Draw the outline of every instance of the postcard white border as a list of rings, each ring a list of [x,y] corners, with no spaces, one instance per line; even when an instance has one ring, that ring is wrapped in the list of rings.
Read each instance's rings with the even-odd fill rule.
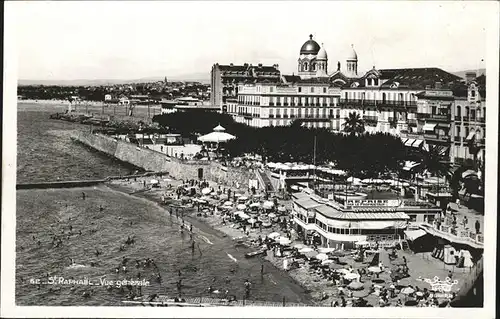
[[[275,318],[291,317],[304,318],[330,318],[334,317],[365,318],[422,318],[426,317],[439,318],[495,318],[496,250],[497,187],[498,121],[499,19],[499,5],[496,1],[487,3],[490,15],[483,17],[487,30],[487,53],[486,57],[487,93],[486,183],[485,216],[485,255],[484,273],[485,274],[484,308],[322,308],[315,307],[301,308],[265,308],[261,307],[249,308],[222,307],[216,308],[183,308],[167,307],[161,308],[127,307],[25,307],[15,306],[14,296],[16,201],[16,144],[17,104],[16,100],[17,82],[17,66],[14,23],[13,2],[6,2],[4,14],[5,18],[4,41],[4,80],[2,178],[2,224],[1,295],[1,317],[104,317],[142,317],[146,318],[159,317],[170,317],[187,318],[191,317],[250,318],[260,317]],[[474,2],[464,2],[464,5],[473,5]],[[463,45],[468,45],[465,41]]]

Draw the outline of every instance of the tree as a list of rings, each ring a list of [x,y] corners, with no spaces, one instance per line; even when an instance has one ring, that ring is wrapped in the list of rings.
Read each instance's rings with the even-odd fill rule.
[[[427,169],[430,173],[438,177],[437,193],[439,194],[440,187],[439,180],[440,177],[445,177],[449,182],[451,175],[451,165],[448,160],[444,154],[444,148],[440,146],[429,146],[429,150],[422,150],[421,166],[423,169]]]
[[[352,135],[356,135],[364,133],[365,130],[364,123],[359,114],[355,112],[350,112],[348,117],[344,120],[347,121],[343,124],[344,128],[344,131]]]

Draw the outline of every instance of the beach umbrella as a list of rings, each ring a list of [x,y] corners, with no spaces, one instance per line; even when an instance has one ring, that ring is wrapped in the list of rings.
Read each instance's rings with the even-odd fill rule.
[[[475,171],[471,170],[466,170],[466,171],[462,173],[462,178],[465,178],[471,175],[475,175],[477,178],[477,173]]]
[[[280,206],[279,208],[278,206],[278,211],[281,212],[286,212],[286,208],[284,206]]]
[[[245,219],[249,219],[250,217],[250,216],[243,212],[242,212],[239,214],[240,218]]]
[[[150,182],[152,184],[157,184],[160,182],[156,179],[151,179]]]
[[[299,249],[299,251],[297,252],[305,254],[306,253],[312,252],[314,251],[313,249],[308,247],[304,247],[304,248]]]
[[[362,290],[364,288],[364,284],[360,282],[356,281],[354,281],[350,283],[347,287],[352,290]]]
[[[345,275],[348,274],[352,273],[348,270],[344,268],[340,268],[342,269],[338,269],[337,272]]]
[[[237,207],[237,209],[241,210],[245,210],[247,208],[246,205],[242,204],[239,204],[235,207]]]
[[[328,265],[333,263],[333,260],[327,259],[326,260],[322,260],[322,263],[320,264],[324,265]]]
[[[260,207],[260,203],[253,203],[248,206],[251,208],[256,208]]]
[[[280,236],[281,235],[277,232],[272,232],[274,233],[270,233],[267,237],[272,239],[275,238],[279,238]]]
[[[237,193],[233,195],[235,196],[234,197],[238,198],[244,195]]]
[[[242,196],[238,198],[238,200],[243,201],[249,200],[248,199],[248,197],[246,196]]]
[[[227,194],[222,194],[219,196],[220,200],[228,200],[229,198]]]
[[[354,244],[357,246],[365,246],[370,245],[370,243],[366,241],[359,241]]]
[[[332,269],[339,270],[343,268],[345,266],[335,263],[330,263],[329,265],[330,269]]]
[[[323,253],[330,253],[336,250],[333,248],[327,248],[321,247],[323,248],[319,248],[318,251],[318,252]]]
[[[224,202],[223,206],[227,206],[230,207],[234,204],[230,201],[225,201],[227,202]]]
[[[301,249],[307,247],[303,244],[302,244],[298,243],[300,244],[295,244],[293,247],[297,249]]]
[[[357,290],[352,292],[352,296],[356,298],[362,298],[367,297],[370,293],[368,289],[363,289],[361,290]]]
[[[314,256],[318,255],[318,253],[314,251],[311,251],[304,253],[305,256],[310,259],[311,258],[316,257]]]
[[[343,257],[345,256],[345,252],[337,251],[335,251],[330,254],[333,256],[339,257]]]
[[[414,292],[416,291],[414,289],[410,287],[407,287],[403,289],[402,288],[401,293],[404,294],[408,295],[413,293]]]
[[[368,270],[369,271],[373,273],[378,273],[382,272],[382,269],[380,267],[376,266],[371,266],[373,267],[369,267]]]
[[[320,253],[316,255],[315,258],[319,260],[327,260],[328,258],[328,256],[324,253]]]
[[[204,195],[207,195],[211,193],[212,191],[212,189],[207,187],[207,188],[202,189],[201,193]]]
[[[266,209],[270,209],[274,207],[274,203],[271,201],[265,201],[262,206]]]
[[[273,218],[277,217],[277,215],[273,213],[271,213],[267,215],[271,218]]]
[[[285,237],[279,237],[279,240],[278,241],[280,245],[288,245],[292,242],[291,241],[289,238]]]
[[[247,220],[248,223],[253,224],[257,221],[255,218],[251,218]]]
[[[345,273],[344,278],[348,280],[352,280],[360,278],[360,275],[356,273],[352,273],[350,272],[346,274]]]

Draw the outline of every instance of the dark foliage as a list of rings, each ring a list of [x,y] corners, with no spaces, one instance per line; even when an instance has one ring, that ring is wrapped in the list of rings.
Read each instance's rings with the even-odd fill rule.
[[[253,128],[239,123],[235,123],[230,115],[207,112],[198,114],[178,112],[177,113],[154,116],[153,120],[173,133],[179,133],[187,137],[193,137],[197,134],[205,134],[210,132],[219,124],[226,128],[226,132],[235,135],[237,139],[229,142],[226,147],[228,154],[232,157],[239,156],[245,153],[260,154],[269,161],[280,162],[292,162],[313,163],[314,157],[314,139],[316,136],[316,164],[323,164],[332,162],[340,169],[346,170],[352,175],[359,177],[376,177],[398,172],[404,163],[406,156],[405,149],[399,138],[384,133],[355,135],[337,134],[324,129],[308,129],[297,123],[284,127],[275,127]]]

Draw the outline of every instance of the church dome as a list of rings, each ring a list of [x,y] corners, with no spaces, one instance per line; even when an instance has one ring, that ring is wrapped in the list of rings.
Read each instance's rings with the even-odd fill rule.
[[[351,45],[351,49],[347,56],[347,60],[355,60],[357,61],[358,59],[357,54],[353,47],[353,45]]]
[[[317,60],[327,60],[328,58],[327,53],[322,43],[321,48],[322,49],[320,49],[317,55]]]
[[[313,36],[312,33],[309,37],[311,38],[303,44],[301,48],[300,53],[301,54],[310,55],[308,54],[316,55],[320,49],[320,48],[319,44],[315,41],[313,40]]]

